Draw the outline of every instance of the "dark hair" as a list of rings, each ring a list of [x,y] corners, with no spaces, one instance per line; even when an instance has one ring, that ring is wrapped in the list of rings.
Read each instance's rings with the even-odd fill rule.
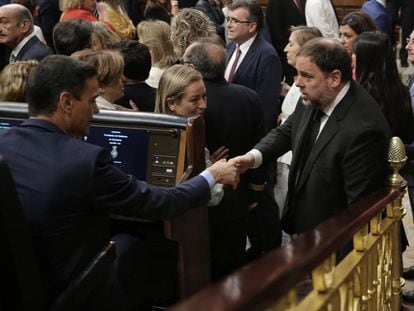
[[[249,12],[249,16],[248,20],[250,21],[254,21],[257,25],[257,31],[259,31],[262,29],[264,21],[264,16],[263,11],[259,3],[258,4],[256,0],[235,0],[229,7],[230,11],[233,11],[239,8],[244,8],[248,10]]]
[[[75,98],[80,99],[85,87],[86,80],[90,78],[95,77],[97,73],[95,68],[83,62],[71,58],[67,56],[59,55],[52,55],[47,57],[32,71],[27,84],[27,98],[29,105],[29,114],[35,116],[41,114],[52,114],[56,109],[60,94],[64,91],[70,92]]]
[[[10,3],[13,3],[22,5],[28,9],[32,14],[34,13],[36,8],[38,5],[38,0],[11,0]]]
[[[196,70],[198,70],[202,75],[204,79],[210,79],[208,80],[223,78],[224,76],[226,65],[226,54],[225,50],[222,46],[217,44],[211,39],[206,38],[198,41],[191,45],[189,49],[185,52],[184,57],[184,62],[193,64]]]
[[[56,24],[53,30],[53,36],[54,46],[57,54],[60,54],[69,56],[74,52],[88,48],[91,48],[92,44],[92,38],[93,28],[90,22],[84,20],[78,19],[72,19],[68,20],[62,21]]]
[[[353,11],[355,12],[351,12],[344,16],[341,22],[341,26],[345,26],[346,25],[350,27],[357,35],[362,33],[366,31],[374,31],[378,29],[375,23],[370,16],[365,13],[361,11]]]
[[[144,81],[148,78],[151,67],[151,55],[148,48],[143,44],[135,40],[122,40],[114,46],[119,50],[122,55],[124,59],[124,76],[129,79],[141,81]]]
[[[346,50],[339,42],[332,40],[324,38],[316,38],[310,40],[303,45],[298,52],[297,56],[308,57],[326,74],[330,74],[333,70],[339,70],[341,73],[341,81],[345,83],[351,80],[352,77],[351,60]]]
[[[393,135],[400,136],[404,141],[404,136],[408,134],[401,131],[401,129],[407,128],[403,121],[408,119],[403,114],[412,114],[410,96],[406,87],[400,80],[391,42],[387,35],[379,31],[365,32],[357,36],[354,42],[353,49],[356,56],[356,76],[357,80],[379,104],[387,120]]]

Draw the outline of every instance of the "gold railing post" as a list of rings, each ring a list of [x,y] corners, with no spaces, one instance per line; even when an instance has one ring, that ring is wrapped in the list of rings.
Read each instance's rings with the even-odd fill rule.
[[[400,310],[401,306],[401,289],[404,284],[404,279],[401,278],[402,264],[401,239],[400,235],[401,233],[401,218],[405,215],[405,211],[402,205],[402,199],[406,182],[399,173],[399,170],[404,166],[407,159],[403,142],[397,137],[393,137],[390,142],[388,157],[388,161],[390,166],[393,171],[392,173],[388,178],[388,184],[391,190],[399,191],[401,192],[399,198],[393,202],[391,208],[388,208],[387,217],[395,219],[393,226],[392,235],[392,289],[391,304],[392,310]]]

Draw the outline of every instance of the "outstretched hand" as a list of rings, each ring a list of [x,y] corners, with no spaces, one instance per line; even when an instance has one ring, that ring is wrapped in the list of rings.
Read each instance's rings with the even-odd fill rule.
[[[230,161],[234,162],[237,169],[237,171],[239,175],[243,173],[253,166],[255,160],[253,155],[249,153],[243,154],[245,155],[235,157],[229,160]]]
[[[224,184],[227,185],[231,185],[235,190],[237,187],[237,185],[239,181],[239,175],[238,175],[236,166],[234,161],[227,161],[223,159],[216,162],[211,166],[207,169],[213,176],[217,184],[218,183]]]

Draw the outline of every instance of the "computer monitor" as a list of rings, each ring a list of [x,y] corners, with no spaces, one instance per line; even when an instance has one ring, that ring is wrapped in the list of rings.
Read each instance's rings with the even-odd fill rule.
[[[187,126],[187,118],[165,114],[109,111],[102,111],[93,117],[89,134],[83,140],[100,146],[108,150],[113,158],[113,163],[125,172],[131,174],[140,179],[155,185],[166,186],[173,186],[182,178],[184,170],[185,154],[186,147],[185,142],[185,133]],[[28,117],[27,104],[17,103],[0,103],[0,130],[18,125]]]

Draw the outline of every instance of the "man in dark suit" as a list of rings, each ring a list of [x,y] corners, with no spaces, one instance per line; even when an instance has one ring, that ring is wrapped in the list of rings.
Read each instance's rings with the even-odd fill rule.
[[[20,4],[8,4],[0,7],[0,43],[5,45],[12,49],[9,60],[10,63],[26,60],[41,60],[52,53],[49,47],[40,41],[35,34],[33,30],[33,18],[30,11]]]
[[[259,32],[262,28],[264,20],[262,8],[255,0],[236,0],[231,4],[229,15],[227,22],[228,34],[228,40],[234,41],[227,46],[227,67],[225,73],[225,78],[231,83],[239,84],[247,87],[257,92],[261,98],[264,112],[267,129],[269,130],[276,126],[278,113],[280,108],[279,103],[280,86],[282,71],[280,61],[273,47],[263,39]]]
[[[303,232],[310,229],[349,206],[362,196],[383,186],[386,175],[386,156],[390,131],[386,121],[377,103],[364,89],[352,80],[351,62],[344,47],[340,43],[326,39],[315,39],[308,42],[302,47],[297,56],[296,66],[298,73],[296,84],[302,91],[301,101],[294,112],[284,124],[273,130],[255,146],[253,150],[237,159],[241,171],[251,167],[256,167],[263,163],[275,159],[289,150],[293,151],[292,167],[290,171],[287,201],[282,218],[282,227],[290,234]]]
[[[39,0],[39,22],[46,41],[49,47],[54,49],[52,36],[54,27],[59,21],[62,12],[60,11],[59,4],[59,0]]]
[[[110,238],[109,227],[109,212],[114,209],[118,213],[152,220],[172,218],[190,208],[206,203],[210,197],[210,188],[217,182],[230,184],[236,182],[235,167],[231,162],[219,161],[194,178],[174,188],[157,188],[124,173],[112,165],[112,156],[101,147],[73,138],[87,135],[93,113],[99,112],[94,100],[99,92],[95,68],[65,56],[57,55],[48,57],[38,65],[29,78],[27,90],[30,118],[17,127],[0,133],[0,152],[10,165],[23,212],[29,224],[36,253],[50,302],[59,294],[73,276],[78,274]],[[85,306],[84,310],[136,310],[142,290],[142,278],[138,271],[144,267],[136,262],[143,261],[135,238],[124,234],[113,238],[117,243],[116,277],[95,290],[96,299],[91,299],[89,308]]]
[[[277,52],[280,59],[281,60],[286,81],[289,85],[293,83],[293,78],[296,74],[296,70],[287,63],[286,56],[284,49],[287,44],[290,33],[290,28],[293,26],[306,25],[305,15],[304,11],[306,0],[269,0],[266,11],[266,20],[272,40],[272,43]]]
[[[184,62],[191,64],[202,74],[206,89],[208,106],[205,111],[206,146],[212,153],[224,146],[228,149],[228,156],[233,157],[249,151],[265,134],[264,118],[259,96],[255,92],[244,86],[229,83],[224,79],[225,63],[225,48],[211,41],[204,39],[191,44],[186,50],[183,56]],[[263,173],[259,170],[252,170],[242,178],[236,191],[230,188],[225,188],[224,196],[219,206],[209,209],[210,248],[212,265],[212,280],[217,280],[243,264],[246,259],[246,242],[248,213],[254,213],[258,200],[262,200],[265,179]],[[260,235],[259,239],[263,236],[262,244],[267,244],[267,250],[280,245],[281,232],[276,208],[266,221],[262,223],[260,228],[269,233]]]

